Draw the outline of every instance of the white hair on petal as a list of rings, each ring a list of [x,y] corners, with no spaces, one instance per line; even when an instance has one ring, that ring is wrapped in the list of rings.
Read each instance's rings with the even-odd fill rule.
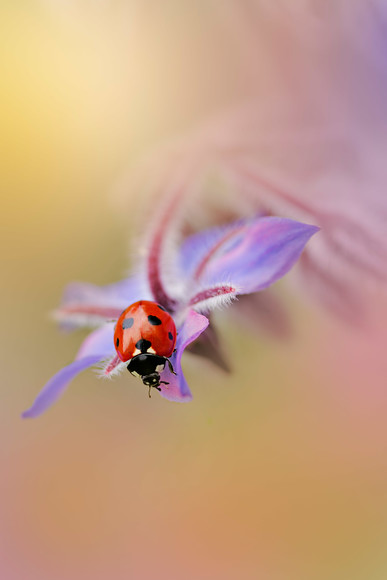
[[[102,360],[93,367],[98,377],[104,379],[111,379],[121,374],[124,369],[126,369],[127,363],[120,362],[108,373],[105,372],[108,367],[116,357],[112,357],[108,358]]]
[[[229,306],[237,296],[239,290],[233,283],[227,282],[223,282],[209,286],[197,286],[195,291],[187,301],[187,304],[193,309],[202,313],[207,313],[215,309],[222,309]]]
[[[108,320],[107,318],[96,315],[92,315],[80,313],[67,313],[58,309],[51,312],[50,316],[54,321],[64,325],[65,327],[86,328],[98,328],[106,323],[114,320]]]

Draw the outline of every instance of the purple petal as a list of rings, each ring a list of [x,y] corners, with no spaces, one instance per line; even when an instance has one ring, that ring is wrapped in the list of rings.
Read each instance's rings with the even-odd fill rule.
[[[161,379],[169,382],[169,385],[161,385],[161,395],[166,398],[172,401],[183,402],[191,400],[192,396],[181,367],[181,359],[184,349],[191,343],[207,328],[209,321],[206,317],[190,309],[183,325],[179,330],[176,346],[176,352],[172,355],[171,360],[172,364],[177,375],[173,375],[170,371],[168,367],[162,372]]]
[[[106,323],[105,325],[90,333],[83,342],[76,356],[76,360],[79,360],[88,356],[92,356],[97,354],[104,353],[104,358],[115,355],[114,340],[114,323]]]
[[[339,139],[339,135],[322,133],[313,147],[311,143],[301,142],[302,149],[298,149],[298,159],[309,159],[329,160],[327,172],[327,163],[322,163],[324,173],[319,175],[320,165],[311,171],[301,167],[297,180],[297,187],[277,185],[278,177],[268,179],[257,172],[251,162],[238,164],[238,187],[259,203],[266,203],[272,211],[284,213],[319,224],[321,228],[321,234],[307,251],[308,257],[303,273],[303,284],[316,298],[348,320],[363,324],[362,317],[368,316],[369,303],[367,306],[369,283],[384,283],[387,278],[387,240],[385,233],[387,206],[382,184],[385,180],[385,161],[380,152],[384,147],[364,147],[364,130],[358,133],[359,140],[356,144],[357,135],[351,133],[351,140]],[[350,158],[358,160],[348,170]],[[345,158],[335,153],[346,150]],[[312,155],[304,155],[312,147]],[[293,166],[290,172],[295,175]]]
[[[68,285],[64,291],[63,302],[65,304],[79,303],[83,304],[91,303],[105,306],[122,307],[124,308],[130,304],[142,298],[150,300],[151,296],[140,276],[135,276],[119,281],[119,282],[103,286],[80,282],[74,282]],[[148,294],[145,298],[143,294]]]
[[[78,304],[73,304],[68,306],[64,306],[54,312],[54,318],[59,322],[66,326],[71,321],[70,325],[75,323],[81,326],[88,326],[99,325],[112,320],[117,320],[124,309],[110,306],[106,307],[96,305],[82,304]]]
[[[57,374],[52,377],[38,395],[31,407],[22,414],[22,418],[34,418],[38,416],[48,409],[63,393],[72,379],[79,373],[87,368],[92,366],[104,359],[106,355],[92,355],[76,361],[61,369]]]
[[[153,299],[151,294],[144,280],[141,276],[135,276],[116,283],[100,287],[92,284],[75,282],[66,287],[64,294],[61,307],[56,311],[55,316],[61,322],[62,327],[71,329],[75,326],[93,326],[100,324],[107,319],[116,319],[126,307],[140,299]]]
[[[182,243],[180,254],[180,269],[185,276],[192,278],[199,278],[202,270],[217,250],[225,243],[229,240],[230,236],[239,232],[251,220],[238,220],[238,221],[225,225],[211,228],[197,233],[190,236]]]
[[[201,283],[210,286],[218,284],[219,280],[227,280],[233,286],[237,287],[239,295],[254,292],[267,287],[286,274],[299,258],[305,245],[312,235],[318,231],[318,227],[305,224],[293,220],[273,217],[263,217],[253,221],[241,231],[232,236],[208,262],[201,278]]]

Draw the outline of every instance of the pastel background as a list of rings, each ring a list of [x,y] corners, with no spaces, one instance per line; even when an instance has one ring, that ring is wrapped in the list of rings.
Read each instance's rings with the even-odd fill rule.
[[[1,385],[0,578],[5,580],[144,579],[381,580],[387,577],[387,412],[386,310],[383,290],[371,299],[377,324],[366,332],[343,325],[314,303],[282,286],[295,331],[290,341],[280,341],[242,326],[222,312],[217,320],[235,371],[230,377],[186,355],[185,370],[194,395],[192,404],[172,404],[155,395],[150,401],[140,383],[123,376],[113,381],[98,380],[91,371],[80,376],[56,406],[37,420],[23,421],[18,417],[53,373],[71,360],[85,333],[63,335],[49,318],[67,282],[78,279],[102,284],[118,280],[127,269],[129,241],[146,220],[145,201],[132,192],[121,207],[122,177],[147,149],[196,127],[205,118],[255,91],[257,103],[273,114],[277,135],[283,118],[292,127],[309,119],[322,128],[326,119],[336,120],[362,139],[366,159],[384,131],[383,15],[380,3],[352,2],[284,2],[148,1],[2,1],[0,5],[1,94],[0,121],[2,321],[1,328],[2,378]],[[357,163],[339,154],[336,160],[344,175]],[[306,156],[302,160],[304,169],[317,160]]]

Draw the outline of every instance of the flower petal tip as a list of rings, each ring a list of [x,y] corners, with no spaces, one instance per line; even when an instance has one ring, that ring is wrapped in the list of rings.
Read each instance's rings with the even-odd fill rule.
[[[191,392],[190,392],[183,394],[180,392],[176,392],[173,388],[173,392],[168,390],[170,389],[164,388],[159,392],[162,397],[167,399],[168,401],[180,403],[186,403],[190,402],[193,398]]]
[[[321,230],[322,229],[318,226],[314,225],[305,224],[307,231],[309,231],[310,235],[310,237]]]
[[[54,375],[40,392],[37,396],[31,407],[22,413],[22,418],[34,418],[39,416],[55,403],[64,392],[72,379],[82,371],[98,363],[103,357],[100,355],[95,355],[93,356],[88,356],[74,362],[63,368]]]
[[[23,419],[27,419],[32,418],[35,416],[32,411],[32,408],[31,408],[21,413],[20,417]]]

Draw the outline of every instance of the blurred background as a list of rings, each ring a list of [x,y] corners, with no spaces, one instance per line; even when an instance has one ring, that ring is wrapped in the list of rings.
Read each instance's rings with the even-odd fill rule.
[[[124,375],[110,382],[97,379],[93,371],[81,374],[56,406],[37,420],[22,421],[19,417],[51,375],[72,360],[85,332],[63,335],[49,319],[67,282],[81,280],[102,284],[118,280],[130,265],[128,249],[133,235],[146,225],[146,198],[124,187],[124,177],[141,156],[164,141],[194,131],[206,119],[254,93],[258,111],[265,111],[267,133],[278,136],[286,124],[286,140],[281,142],[281,157],[289,175],[300,174],[300,159],[295,159],[289,129],[321,128],[322,143],[327,120],[358,143],[358,159],[335,151],[334,185],[356,170],[360,159],[383,191],[386,184],[371,163],[384,155],[380,145],[385,129],[385,15],[382,2],[272,1],[139,1],[35,0],[15,2],[3,0],[0,5],[0,47],[3,55],[0,112],[2,317],[1,336],[2,368],[0,514],[0,577],[5,580],[128,579],[259,579],[267,580],[362,579],[383,580],[387,574],[387,452],[386,309],[382,290],[371,299],[378,324],[365,332],[345,325],[299,294],[281,288],[293,326],[293,336],[284,342],[244,326],[222,312],[217,322],[235,372],[231,376],[186,355],[184,368],[195,399],[188,405],[173,404],[155,395],[150,401],[141,385]],[[325,179],[329,170],[315,148],[309,158],[307,147],[302,158],[302,170],[317,166]],[[273,159],[274,142],[261,143],[263,159]]]

